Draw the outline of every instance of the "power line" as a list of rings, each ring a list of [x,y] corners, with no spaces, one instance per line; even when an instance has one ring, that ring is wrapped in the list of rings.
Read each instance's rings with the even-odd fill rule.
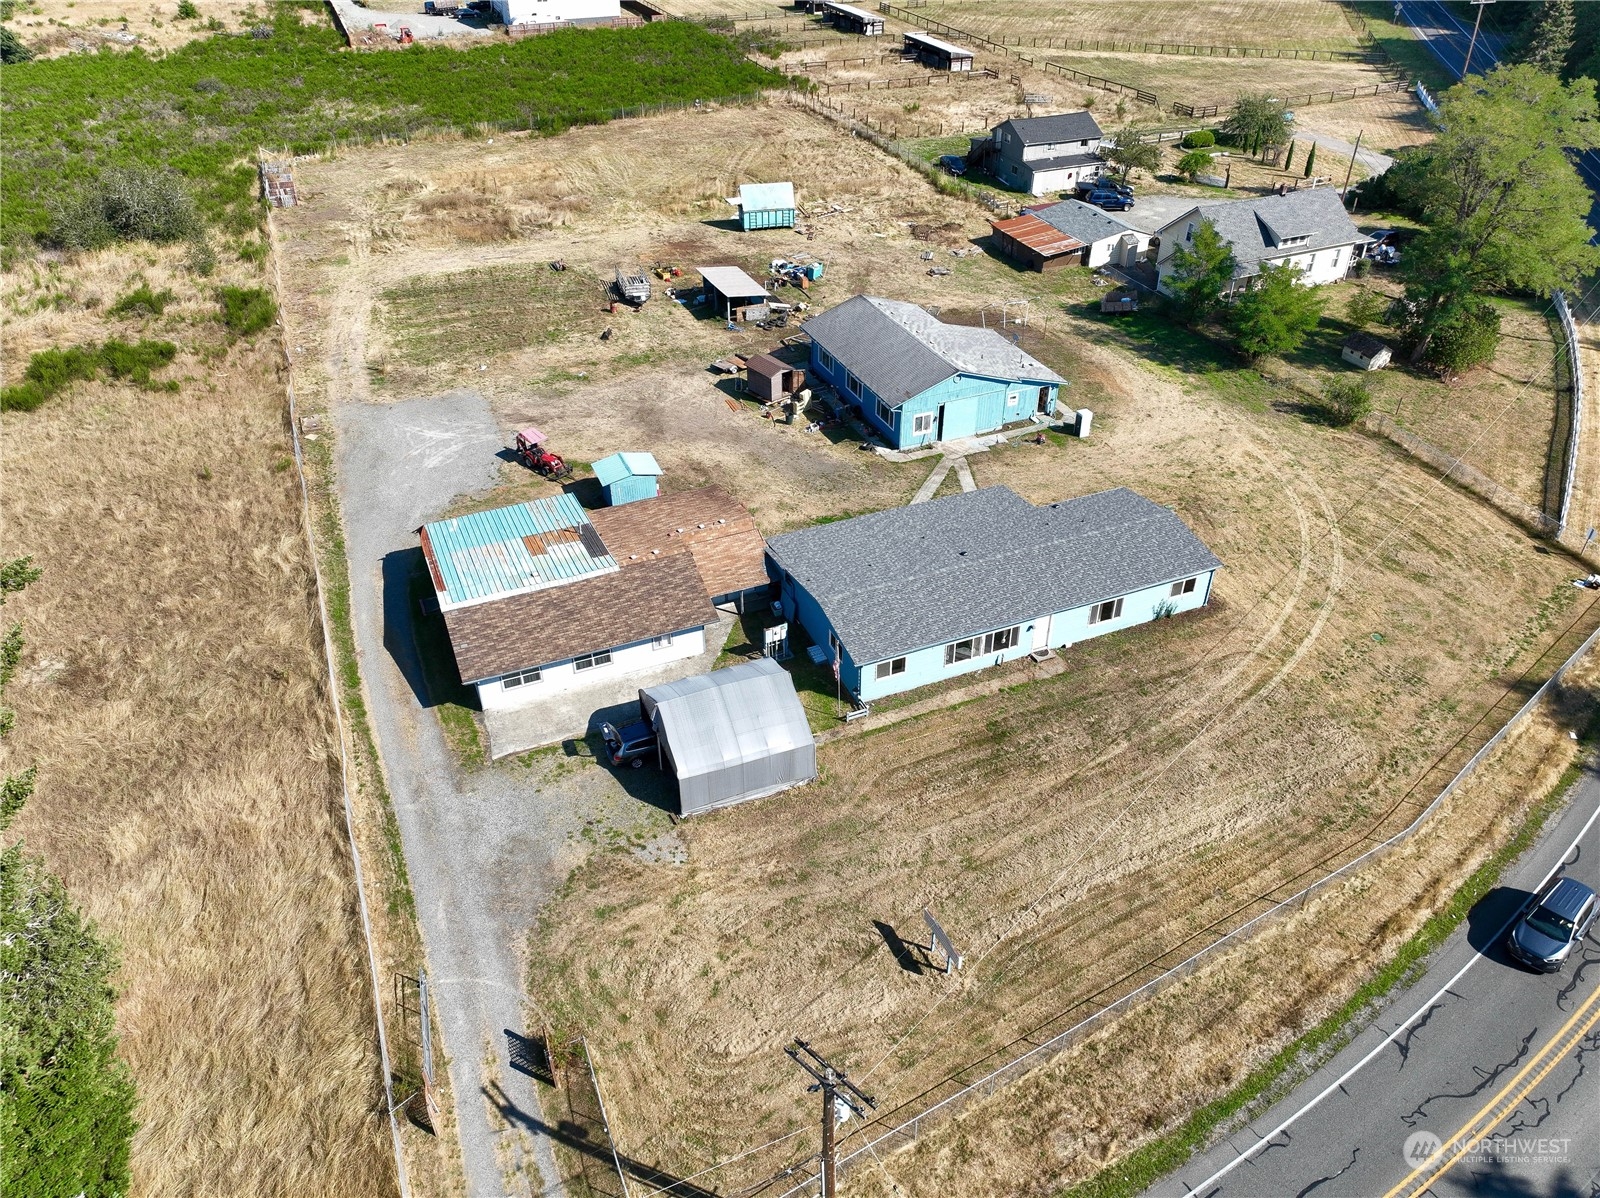
[[[821,1175],[821,1198],[836,1198],[836,1170],[835,1131],[837,1124],[852,1113],[865,1119],[866,1109],[874,1109],[877,1103],[849,1079],[844,1071],[834,1066],[818,1053],[804,1040],[797,1038],[785,1050],[786,1054],[816,1081],[807,1090],[822,1094]]]

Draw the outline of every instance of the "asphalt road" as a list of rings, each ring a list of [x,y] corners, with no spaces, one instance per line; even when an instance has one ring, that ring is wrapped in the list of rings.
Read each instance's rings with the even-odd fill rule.
[[[1562,815],[1439,951],[1423,978],[1393,997],[1382,1014],[1328,1063],[1271,1109],[1150,1190],[1150,1198],[1197,1194],[1209,1198],[1387,1198],[1390,1194],[1514,1198],[1574,1198],[1600,1195],[1600,932],[1594,932],[1559,975],[1534,975],[1506,959],[1503,932],[1526,898],[1558,867],[1600,889],[1600,773],[1588,771]]]
[[[1470,45],[1471,51],[1471,65],[1481,72],[1490,69],[1498,63],[1505,46],[1498,37],[1480,29],[1476,44],[1472,45],[1472,22],[1459,19],[1441,0],[1405,0],[1397,6],[1401,18],[1425,43],[1451,74],[1459,79],[1463,74]]]

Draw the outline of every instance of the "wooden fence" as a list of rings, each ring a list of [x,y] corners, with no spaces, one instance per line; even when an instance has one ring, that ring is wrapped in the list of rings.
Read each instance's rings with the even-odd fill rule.
[[[1177,56],[1310,60],[1366,63],[1375,65],[1387,61],[1381,53],[1373,50],[1336,50],[1235,46],[1195,45],[1176,43],[1142,43],[1073,39],[1046,36],[1008,37],[1003,35],[994,40],[1005,46]]]
[[[1372,85],[1339,90],[1322,91],[1281,97],[1286,106],[1291,108],[1363,97],[1407,91],[1409,86],[1408,80],[1400,79]],[[1177,115],[1199,120],[1215,118],[1220,114],[1220,105],[1199,106],[1180,103],[1173,103],[1170,110]]]
[[[825,93],[888,90],[918,87],[931,87],[937,84],[999,79],[998,72],[991,69],[979,69],[971,72],[943,72],[879,79],[832,82],[818,82],[813,85],[819,91]]]

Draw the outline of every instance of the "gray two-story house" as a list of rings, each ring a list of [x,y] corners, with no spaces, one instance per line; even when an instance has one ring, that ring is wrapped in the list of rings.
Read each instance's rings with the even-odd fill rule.
[[[1104,134],[1089,111],[1081,111],[1050,116],[1010,119],[995,127],[988,138],[976,142],[973,147],[983,168],[1007,186],[1036,195],[1072,190],[1080,179],[1091,179],[1100,173],[1102,161],[1098,152]]]

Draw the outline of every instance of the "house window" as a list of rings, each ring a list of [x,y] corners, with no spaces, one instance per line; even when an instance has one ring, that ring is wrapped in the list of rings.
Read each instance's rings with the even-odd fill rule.
[[[921,413],[913,416],[912,431],[913,435],[924,435],[932,432],[934,417],[933,413]]]
[[[836,365],[835,360],[829,352],[819,346],[818,349],[818,360],[823,370],[831,373],[835,369]]]
[[[895,411],[881,400],[879,400],[876,405],[877,418],[886,426],[893,428],[895,424]]]
[[[1017,646],[1020,639],[1020,627],[1011,627],[980,636],[966,639],[945,645],[945,665],[953,665]]]
[[[574,669],[581,672],[610,664],[612,659],[611,650],[605,650],[580,656],[574,659]]]
[[[657,650],[662,650],[670,647],[673,642],[673,634],[668,634],[657,637],[652,640],[652,649]]]
[[[1080,147],[1086,147],[1090,144],[1088,139],[1084,139],[1080,141]]]
[[[1193,577],[1175,582],[1171,586],[1171,597],[1177,597],[1194,593],[1198,581],[1197,577]]]
[[[538,682],[541,678],[541,671],[537,669],[528,669],[503,676],[500,681],[503,689],[510,689]]]
[[[845,386],[848,391],[859,399],[862,393],[863,386],[859,379],[851,372],[846,371],[845,376]]]
[[[903,656],[894,659],[877,663],[875,671],[876,678],[883,679],[905,674],[907,658]]]
[[[1009,408],[1018,406],[1019,398],[1018,393],[1008,393],[1007,398],[1007,407]]]
[[[1091,625],[1116,619],[1121,616],[1123,609],[1123,599],[1119,598],[1098,603],[1090,607],[1088,621]]]
[[[1196,224],[1193,222],[1189,222],[1186,229],[1185,238],[1186,241],[1192,241],[1196,228]]]

